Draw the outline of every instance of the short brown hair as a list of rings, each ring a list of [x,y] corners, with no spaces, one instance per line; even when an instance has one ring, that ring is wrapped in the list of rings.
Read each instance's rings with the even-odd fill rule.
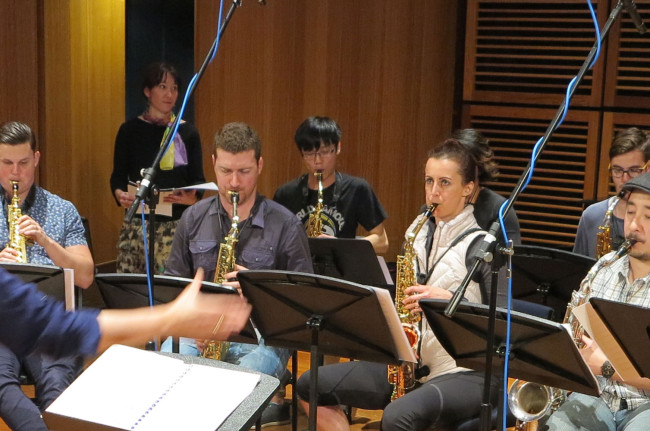
[[[221,149],[230,153],[235,154],[250,150],[254,150],[255,154],[255,158],[258,162],[261,155],[261,142],[257,133],[247,124],[240,122],[233,122],[224,125],[220,131],[215,135],[213,153],[216,156],[217,149]]]

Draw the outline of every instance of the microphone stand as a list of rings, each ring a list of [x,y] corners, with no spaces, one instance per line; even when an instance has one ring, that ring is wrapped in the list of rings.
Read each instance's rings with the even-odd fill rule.
[[[480,429],[486,431],[491,430],[492,407],[489,400],[492,369],[492,360],[495,353],[504,358],[505,350],[501,345],[497,352],[494,347],[495,337],[494,331],[496,316],[496,305],[498,281],[498,264],[493,261],[492,270],[492,281],[489,307],[488,336],[486,351],[486,368],[484,376],[484,387],[480,418]],[[588,70],[598,49],[599,44],[597,41],[593,46],[575,78],[575,84],[569,88],[568,93],[538,144],[539,150],[532,156],[532,160],[524,171],[509,198],[503,213],[504,220],[516,200],[523,190],[528,177],[532,171],[533,161],[536,162],[554,131],[560,124],[569,101]],[[480,246],[473,256],[475,262],[456,291],[444,312],[445,316],[452,318],[465,293],[469,283],[481,263],[492,261],[495,251],[500,254],[508,254],[512,252],[502,247],[496,247],[500,232],[500,226],[498,221],[494,221]],[[605,39],[613,23],[620,13],[623,6],[623,0],[619,1],[610,14],[600,33],[600,44]],[[497,426],[498,431],[503,429],[503,424],[500,420]]]
[[[134,216],[138,208],[139,204],[143,201],[148,204],[150,209],[149,220],[149,243],[148,260],[150,270],[148,276],[150,285],[153,290],[154,256],[155,228],[155,207],[158,198],[156,187],[154,181],[158,172],[160,162],[176,133],[183,115],[177,115],[169,129],[174,133],[168,133],[161,145],[159,150],[152,164],[152,166],[141,171],[142,179],[136,193],[135,199],[127,211],[124,220],[126,223],[130,223]],[[229,10],[221,27],[211,47],[195,77],[188,88],[185,96],[185,100],[189,100],[193,93],[197,85],[215,54],[220,41],[233,15],[236,8],[241,6],[242,0],[233,0]],[[151,198],[154,193],[156,195],[155,199]],[[143,230],[143,235],[147,234]]]

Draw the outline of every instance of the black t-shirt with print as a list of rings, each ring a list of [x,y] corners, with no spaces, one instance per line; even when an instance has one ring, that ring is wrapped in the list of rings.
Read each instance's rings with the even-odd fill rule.
[[[386,219],[387,215],[370,185],[364,179],[337,172],[335,183],[323,190],[323,204],[322,219],[323,233],[329,235],[340,238],[355,238],[357,227],[359,224],[368,231],[372,230]],[[309,214],[314,211],[317,201],[317,191],[309,189],[307,185],[307,173],[279,187],[276,191],[273,199],[287,208],[292,212],[305,224],[309,218]]]

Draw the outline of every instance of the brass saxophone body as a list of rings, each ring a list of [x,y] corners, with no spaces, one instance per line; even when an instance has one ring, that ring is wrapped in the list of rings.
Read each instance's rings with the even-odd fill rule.
[[[424,214],[412,231],[408,233],[404,248],[403,254],[397,256],[397,263],[395,305],[398,316],[402,324],[403,329],[412,348],[416,351],[420,336],[420,331],[418,325],[421,316],[412,313],[404,306],[403,301],[406,297],[405,290],[409,287],[417,284],[414,266],[414,261],[417,257],[413,247],[415,239],[421,229],[435,209],[438,204],[431,204],[426,210]],[[388,382],[394,387],[391,396],[392,401],[402,396],[416,384],[415,363],[406,362],[400,365],[388,365]]]
[[[536,383],[515,380],[509,393],[509,405],[517,421],[516,430],[532,431],[537,429],[536,421],[542,417],[549,411],[555,411],[566,399],[567,394],[565,390]],[[600,259],[590,270],[581,283],[579,289],[573,292],[564,317],[564,323],[569,325],[574,342],[580,348],[584,347],[583,339],[584,330],[572,311],[587,302],[591,293],[591,286],[595,277],[600,270],[610,265],[623,256],[627,254],[636,241],[635,239],[627,239],[612,256],[606,259]]]
[[[612,240],[611,235],[613,211],[620,200],[620,196],[615,196],[608,206],[603,222],[598,228],[596,240],[596,258],[599,259],[612,250]]]
[[[226,281],[226,274],[235,270],[235,247],[238,241],[239,230],[238,226],[239,220],[237,209],[239,198],[238,192],[232,191],[228,191],[233,207],[233,212],[231,228],[224,240],[220,245],[217,261],[215,275],[213,281],[220,284]],[[218,342],[210,340],[205,347],[201,356],[206,358],[218,360],[224,358],[228,350],[230,343],[226,341]]]
[[[27,263],[26,239],[24,235],[20,234],[19,229],[18,221],[22,215],[22,212],[20,206],[20,199],[18,195],[18,190],[19,186],[17,181],[11,181],[13,192],[13,194],[10,205],[8,205],[8,220],[9,240],[6,246],[15,250],[18,252],[20,261],[24,263]]]
[[[309,216],[306,226],[306,232],[308,237],[312,238],[317,237],[322,234],[322,221],[321,216],[323,208],[323,194],[322,171],[319,170],[314,173],[318,183],[318,197],[317,204],[313,212]]]

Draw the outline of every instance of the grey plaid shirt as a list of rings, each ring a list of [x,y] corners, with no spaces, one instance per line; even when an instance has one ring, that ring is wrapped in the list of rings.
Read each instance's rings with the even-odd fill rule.
[[[650,274],[631,283],[628,280],[629,270],[629,256],[624,256],[610,265],[603,268],[596,275],[591,285],[591,292],[590,297],[596,297],[650,308]],[[619,409],[621,399],[625,399],[629,410],[635,409],[644,403],[650,401],[650,391],[641,389],[599,376],[597,378],[602,391],[601,396],[613,413]],[[612,256],[608,254],[601,259],[607,259]]]

